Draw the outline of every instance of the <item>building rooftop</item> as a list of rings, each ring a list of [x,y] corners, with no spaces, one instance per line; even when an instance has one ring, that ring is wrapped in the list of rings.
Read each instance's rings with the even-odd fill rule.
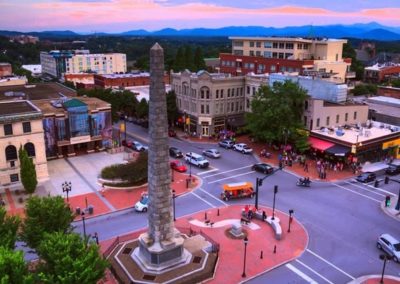
[[[228,38],[231,40],[259,40],[280,41],[287,41],[302,42],[306,42],[310,43],[315,42],[319,43],[336,42],[340,42],[347,43],[347,39],[338,39],[318,38],[311,38],[291,37],[256,37],[239,37],[233,36]]]
[[[129,78],[147,77],[150,77],[150,73],[146,72],[142,72],[140,73],[135,73],[117,74],[102,74],[96,75],[102,77],[109,79]]]
[[[58,100],[44,99],[42,100],[37,100],[33,102],[42,112],[44,116],[61,115],[65,114],[65,109],[61,106],[66,100]],[[78,97],[73,100],[78,100],[85,104],[91,112],[98,110],[98,111],[103,110],[110,110],[112,105],[108,103],[97,98],[91,97]]]
[[[313,130],[312,132],[324,137],[338,140],[344,142],[348,144],[365,143],[372,140],[390,135],[396,133],[400,133],[400,127],[386,124],[380,122],[372,121],[368,121],[367,124],[370,127],[362,127],[361,125],[355,126],[351,126],[347,125],[342,127],[328,128],[323,128],[319,130]]]
[[[0,116],[4,116],[13,115],[23,114],[35,112],[40,112],[40,111],[27,101],[23,100],[25,101],[1,101],[0,104]]]
[[[388,105],[400,108],[400,100],[396,98],[383,96],[375,96],[367,99],[367,102],[370,103],[375,103],[384,105]],[[398,114],[400,115],[400,109],[399,110]]]
[[[37,100],[44,99],[56,99],[60,98],[64,96],[69,97],[73,97],[77,95],[75,91],[60,84],[56,83],[38,83],[40,84],[30,85],[8,86],[4,86],[0,87],[0,100],[8,100],[12,99],[16,100],[21,99]]]
[[[399,66],[400,68],[400,64],[398,64],[391,62],[387,62],[382,64],[378,63],[372,66],[365,67],[365,70],[376,71],[378,71],[383,70],[387,68]]]
[[[42,73],[42,66],[39,64],[32,64],[28,65],[22,65],[22,68],[31,72],[32,73]]]
[[[125,89],[130,91],[133,93],[137,94],[136,97],[139,102],[144,98],[147,101],[149,101],[149,86],[134,86],[130,87],[125,87]],[[171,90],[171,86],[167,84],[165,85],[166,91],[167,92],[169,92]]]

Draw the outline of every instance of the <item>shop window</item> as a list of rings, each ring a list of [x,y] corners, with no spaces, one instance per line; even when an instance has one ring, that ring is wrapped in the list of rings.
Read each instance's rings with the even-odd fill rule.
[[[12,135],[13,133],[12,124],[4,124],[4,133],[7,137],[7,135]]]
[[[15,160],[17,160],[17,150],[15,146],[11,145],[10,145],[6,147],[5,150],[6,161]]]

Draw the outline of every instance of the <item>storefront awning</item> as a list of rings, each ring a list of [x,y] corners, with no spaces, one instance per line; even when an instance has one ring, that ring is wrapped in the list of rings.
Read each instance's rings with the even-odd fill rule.
[[[335,145],[325,150],[326,153],[332,154],[336,156],[344,156],[348,153],[349,153],[351,149],[348,147],[340,145],[335,144]]]
[[[335,145],[334,143],[329,142],[313,137],[309,137],[309,143],[310,143],[312,148],[319,150],[324,151],[329,148]]]

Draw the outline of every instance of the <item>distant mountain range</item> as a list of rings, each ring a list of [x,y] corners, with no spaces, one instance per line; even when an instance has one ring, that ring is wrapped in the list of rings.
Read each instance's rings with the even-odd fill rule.
[[[157,31],[151,32],[142,29],[129,31],[120,33],[96,33],[95,36],[161,36],[210,37],[247,36],[280,36],[317,37],[340,38],[352,38],[373,40],[390,41],[400,40],[400,27],[394,27],[384,26],[375,22],[363,24],[315,26],[309,25],[278,28],[257,26],[234,26],[211,29],[212,28],[198,28],[177,30],[171,28],[167,28]],[[64,38],[69,37],[79,37],[93,35],[95,34],[79,34],[68,30],[66,31],[50,31],[23,33],[12,31],[0,31],[0,35],[11,36],[9,35],[27,34],[45,38],[58,37]]]

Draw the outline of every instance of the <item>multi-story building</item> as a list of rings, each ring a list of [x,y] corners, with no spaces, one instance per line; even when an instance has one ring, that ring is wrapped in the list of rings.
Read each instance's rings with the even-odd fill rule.
[[[87,73],[105,74],[124,73],[127,71],[126,62],[126,55],[121,53],[99,54],[91,54],[86,50],[66,51],[62,51],[54,50],[56,51],[45,52],[41,52],[40,56],[42,68],[42,72],[61,79],[64,74]]]
[[[105,74],[101,75],[95,74],[94,77],[94,81],[95,87],[106,88],[120,88],[136,86],[145,86],[150,84],[150,74],[146,72],[142,72],[140,73],[114,74]],[[164,75],[164,83],[169,85],[169,76],[166,72]]]
[[[400,77],[400,64],[390,63],[386,63],[384,64],[376,64],[372,66],[366,67],[364,70],[364,81],[374,83],[378,83],[389,80],[390,78],[394,78],[399,79]]]
[[[197,73],[192,73],[188,71],[171,74],[171,87],[175,92],[177,96],[177,104],[179,111],[184,115],[185,129],[187,132],[194,133],[207,137],[217,134],[222,130],[244,125],[244,112],[250,110],[251,98],[262,84],[268,85],[268,75],[258,75],[250,74],[246,76],[237,76],[233,77],[228,74],[223,74],[209,73],[205,71],[201,71]]]
[[[334,77],[344,82],[348,79],[355,78],[355,72],[350,72],[351,59],[342,59],[343,44],[348,40],[326,39],[313,39],[293,38],[271,37],[229,37],[232,41],[232,54],[220,54],[220,72],[229,73],[235,75],[244,75],[250,72],[258,73],[293,72],[302,73],[306,71],[312,71],[322,73],[327,76]]]
[[[12,65],[9,63],[0,62],[0,77],[11,76],[13,74],[12,71]]]
[[[0,101],[0,186],[4,186],[20,182],[20,165],[18,155],[18,150],[21,146],[27,151],[28,155],[32,158],[35,165],[38,180],[42,180],[48,177],[46,154],[44,140],[45,139],[42,121],[43,116],[41,110],[29,101],[23,100],[13,101]]]
[[[9,86],[13,86],[24,85],[28,83],[28,81],[26,77],[24,76],[9,76],[1,78],[0,79],[0,87]]]
[[[21,44],[26,44],[30,43],[35,44],[38,42],[39,42],[39,37],[37,37],[29,35],[18,35],[10,37],[10,41],[15,42],[17,42]]]
[[[269,77],[269,83],[271,87],[276,82],[283,82],[287,80],[297,83],[304,89],[307,90],[309,96],[313,97],[312,98],[324,100],[336,103],[346,102],[347,98],[348,88],[347,84],[342,83],[340,80],[335,80],[332,78],[328,78],[326,79],[313,76],[302,76],[290,74],[272,73]]]

